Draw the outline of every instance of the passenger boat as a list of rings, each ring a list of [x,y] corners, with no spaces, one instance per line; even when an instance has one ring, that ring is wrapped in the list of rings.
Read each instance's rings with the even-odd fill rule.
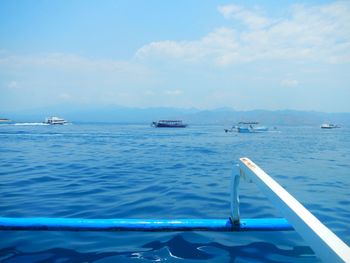
[[[242,133],[253,133],[264,132],[268,131],[268,128],[264,126],[256,126],[260,123],[256,122],[239,122],[237,126],[237,132]]]
[[[340,126],[332,124],[326,123],[322,124],[321,127],[323,129],[327,129],[340,128]]]
[[[59,117],[49,117],[47,118],[46,118],[44,122],[45,124],[56,125],[63,125],[67,123],[67,121]]]
[[[159,128],[183,128],[187,127],[187,124],[185,124],[180,120],[160,120],[157,122],[152,122],[152,126]]]

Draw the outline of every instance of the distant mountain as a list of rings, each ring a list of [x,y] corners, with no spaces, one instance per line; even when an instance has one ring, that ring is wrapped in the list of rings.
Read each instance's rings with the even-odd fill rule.
[[[319,125],[323,123],[335,123],[344,126],[350,126],[350,113],[329,113],[317,112],[303,111],[287,110],[271,111],[263,110],[241,111],[236,111],[232,110],[230,111],[222,111],[218,112],[212,111],[202,111],[194,114],[183,116],[188,119],[189,122],[197,123],[220,124],[230,125],[242,121],[256,121],[266,125]]]
[[[263,110],[241,111],[236,111],[230,108],[222,108],[210,110],[167,108],[163,107],[153,108],[132,108],[115,106],[101,107],[79,107],[72,105],[60,105],[53,107],[49,107],[18,112],[0,112],[0,118],[8,118],[18,122],[40,122],[49,116],[57,116],[62,117],[72,122],[95,122],[118,123],[149,123],[161,119],[180,119],[190,124],[209,124],[226,125],[230,126],[240,121],[257,121],[266,125],[319,125],[323,123],[334,123],[343,126],[350,126],[350,113],[329,113],[309,111],[284,110],[272,111]]]

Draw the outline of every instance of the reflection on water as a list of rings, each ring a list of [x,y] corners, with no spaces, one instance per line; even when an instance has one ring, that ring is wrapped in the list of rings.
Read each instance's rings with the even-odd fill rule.
[[[180,233],[166,242],[154,241],[144,244],[141,249],[136,251],[114,252],[103,252],[97,253],[95,252],[81,253],[71,249],[59,248],[50,249],[45,251],[33,252],[28,253],[12,247],[5,248],[0,250],[0,261],[6,263],[25,262],[101,262],[110,259],[121,261],[128,259],[136,259],[150,261],[165,261],[168,259],[195,260],[206,260],[215,261],[215,259],[224,253],[229,262],[237,262],[238,260],[248,262],[292,262],[297,259],[299,260],[318,261],[311,249],[305,246],[297,246],[289,248],[280,248],[271,243],[263,242],[254,242],[246,245],[234,246],[227,246],[216,242],[202,243],[197,243],[186,241]]]

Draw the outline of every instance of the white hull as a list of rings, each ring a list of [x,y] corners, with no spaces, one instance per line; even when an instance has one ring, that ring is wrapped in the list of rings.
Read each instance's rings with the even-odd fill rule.
[[[54,125],[62,125],[67,124],[67,121],[61,118],[57,117],[48,117],[50,118],[46,118],[44,122],[45,124]]]

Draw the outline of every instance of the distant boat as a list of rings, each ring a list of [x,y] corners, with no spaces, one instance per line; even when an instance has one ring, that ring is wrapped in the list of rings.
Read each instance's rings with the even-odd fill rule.
[[[12,120],[4,118],[0,118],[0,124],[13,124],[14,122]]]
[[[321,127],[323,129],[327,129],[340,128],[340,126],[332,124],[326,123],[322,124]]]
[[[67,123],[67,121],[61,118],[57,117],[50,117],[46,118],[44,122],[45,124],[56,125],[62,125]]]
[[[180,120],[160,120],[157,122],[152,122],[152,126],[159,128],[183,128],[187,127],[187,124],[185,124]]]
[[[237,126],[237,132],[242,133],[255,133],[264,132],[268,131],[268,128],[264,126],[256,126],[260,123],[256,122],[239,122]]]

